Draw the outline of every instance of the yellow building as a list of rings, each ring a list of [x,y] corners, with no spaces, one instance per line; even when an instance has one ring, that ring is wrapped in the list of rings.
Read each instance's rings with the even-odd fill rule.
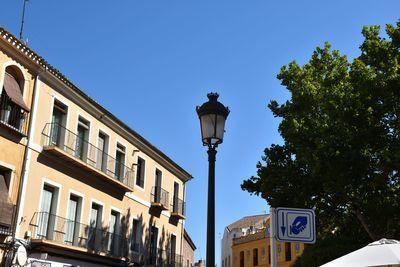
[[[0,51],[0,244],[4,243],[7,236],[13,236],[15,228],[16,216],[21,175],[24,171],[24,165],[28,131],[28,126],[30,122],[31,106],[34,87],[34,72],[24,65],[24,60],[18,54],[12,44],[6,41],[3,35],[0,42],[2,48]],[[5,248],[1,245],[0,250],[0,263]]]
[[[29,243],[28,256],[29,266],[124,266],[128,263],[138,266],[179,266],[181,260],[185,213],[185,184],[192,176],[162,152],[74,85],[61,73],[33,51],[4,29],[0,28],[0,79],[6,75],[7,66],[17,66],[25,82],[18,82],[23,88],[23,99],[33,106],[23,111],[31,117],[29,128],[21,137],[20,143],[7,140],[2,134],[0,138],[1,157],[9,159],[2,151],[13,154],[6,166],[14,166],[15,176],[21,177],[22,183],[15,182],[10,192],[15,199],[19,190],[20,194],[15,237]],[[15,132],[21,132],[20,124],[5,126]],[[15,147],[21,147],[17,154]],[[24,172],[19,171],[23,164]]]
[[[268,216],[263,228],[255,229],[254,228],[244,235],[233,239],[232,242],[232,267],[253,267],[257,266],[262,267],[266,267],[271,266],[270,246],[269,225],[269,218]],[[304,251],[304,244],[300,243],[278,242],[276,244],[276,249],[277,267],[288,267],[292,265],[296,259]]]

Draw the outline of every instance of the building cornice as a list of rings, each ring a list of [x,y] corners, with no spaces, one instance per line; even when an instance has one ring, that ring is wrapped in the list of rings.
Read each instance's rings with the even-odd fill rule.
[[[47,62],[39,55],[2,27],[0,27],[0,42],[2,48],[25,66],[34,74],[41,73],[41,79],[82,107],[88,112],[134,145],[142,152],[146,154],[172,173],[182,181],[186,182],[192,179],[192,175],[186,171],[160,150],[139,134],[123,122],[76,86],[58,70]]]

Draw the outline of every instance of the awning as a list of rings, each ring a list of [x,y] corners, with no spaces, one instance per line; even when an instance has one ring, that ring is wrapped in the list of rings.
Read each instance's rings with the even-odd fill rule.
[[[6,72],[5,71],[4,84],[4,88],[6,92],[6,93],[13,103],[17,105],[21,108],[28,112],[30,111],[30,110],[25,103],[18,83],[13,76]]]

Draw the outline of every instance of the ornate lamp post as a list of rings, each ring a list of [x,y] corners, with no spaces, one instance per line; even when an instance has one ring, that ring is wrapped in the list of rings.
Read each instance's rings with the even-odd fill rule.
[[[215,172],[216,150],[217,146],[223,142],[225,122],[230,112],[228,108],[218,101],[219,94],[215,93],[209,93],[207,95],[209,101],[196,108],[196,110],[200,120],[201,132],[203,145],[208,147],[209,174],[208,175],[208,193],[207,216],[207,236],[206,259],[206,267],[215,267]]]

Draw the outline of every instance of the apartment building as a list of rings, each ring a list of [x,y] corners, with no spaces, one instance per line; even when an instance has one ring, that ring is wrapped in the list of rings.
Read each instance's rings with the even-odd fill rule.
[[[183,267],[193,267],[194,265],[194,252],[196,249],[196,247],[193,241],[187,232],[184,230],[183,249],[183,254],[182,252],[183,260]]]
[[[31,111],[31,106],[34,84],[34,77],[32,72],[26,67],[22,65],[18,57],[15,57],[15,52],[12,46],[5,43],[0,52],[0,244],[3,243],[7,236],[13,236],[14,231],[16,207],[18,203],[18,197],[20,185],[20,178],[22,174],[27,142],[28,127]],[[3,256],[4,250],[0,245],[0,260]]]
[[[8,56],[0,58],[4,77],[6,64],[14,66],[26,75],[27,84],[23,96],[27,103],[33,102],[31,107],[27,106],[30,118],[29,129],[25,135],[25,140],[21,147],[22,153],[27,146],[23,161],[24,171],[20,174],[21,184],[15,186],[19,188],[20,193],[15,236],[28,242],[28,263],[32,266],[146,266],[180,266],[182,262],[182,248],[184,232],[185,208],[185,183],[191,179],[191,175],[143,137],[121,121],[73,84],[61,73],[5,29],[0,28],[0,51]],[[1,148],[8,146],[1,140]]]
[[[222,267],[232,266],[233,267],[266,267],[271,266],[270,241],[270,235],[269,228],[270,218],[267,214],[266,220],[262,222],[263,227],[257,227],[261,224],[251,226],[244,230],[240,236],[233,237],[231,247],[231,261],[224,259],[223,258]],[[300,243],[280,242],[276,242],[277,267],[289,267],[293,265],[297,257],[301,255],[304,249],[304,244]],[[253,222],[266,214],[259,216],[250,216],[241,220],[239,220],[238,225],[243,225],[246,221]]]
[[[221,267],[233,267],[233,256],[232,251],[233,239],[248,235],[266,227],[269,219],[269,215],[265,214],[256,215],[246,216],[236,221],[225,227],[222,240],[221,241]]]

